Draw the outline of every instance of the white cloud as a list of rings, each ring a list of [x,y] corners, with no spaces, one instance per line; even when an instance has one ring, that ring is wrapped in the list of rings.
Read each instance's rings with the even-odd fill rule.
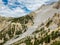
[[[27,14],[24,9],[21,9],[21,7],[23,7],[22,5],[21,7],[18,7],[13,10],[10,9],[10,10],[8,6],[5,6],[2,1],[2,0],[0,0],[0,14],[1,16],[5,16],[5,17],[20,17],[20,16],[23,16]],[[54,0],[18,0],[20,3],[23,3],[23,5],[25,5],[29,10],[33,11],[40,7],[42,4],[45,4],[46,1],[54,1]],[[15,5],[13,4],[15,0],[9,0],[9,3],[10,5]],[[56,1],[56,0],[55,0]],[[12,3],[11,3],[12,2]]]

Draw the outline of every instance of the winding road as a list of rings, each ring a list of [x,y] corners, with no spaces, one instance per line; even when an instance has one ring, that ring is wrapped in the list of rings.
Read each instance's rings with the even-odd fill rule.
[[[10,45],[22,39],[22,38],[26,38],[25,37],[30,35],[35,31],[37,30],[35,29],[39,28],[37,27],[41,25],[40,24],[48,19],[49,17],[52,18],[55,12],[56,13],[60,11],[57,9],[52,8],[52,5],[46,7],[45,5],[45,8],[43,8],[37,11],[35,11],[36,15],[35,19],[34,17],[34,22],[33,26],[29,27],[27,31],[24,33],[19,35],[19,37],[15,39],[16,38],[13,38],[5,43],[4,45]]]

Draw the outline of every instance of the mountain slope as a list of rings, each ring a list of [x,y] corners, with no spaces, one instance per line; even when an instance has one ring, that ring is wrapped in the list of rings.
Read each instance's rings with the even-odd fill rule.
[[[20,40],[22,39],[23,40],[23,38],[24,38],[32,34],[33,32],[35,32],[37,28],[43,23],[45,24],[47,19],[48,20],[49,18],[52,18],[53,19],[52,17],[57,13],[58,16],[60,14],[60,8],[57,9],[57,8],[54,7],[56,3],[53,4],[52,5],[46,5],[44,6],[38,10],[37,11],[35,11],[35,14],[36,16],[34,17],[33,22],[35,23],[31,27],[28,27],[27,31],[17,37],[17,38],[13,38],[3,45],[10,45],[11,44],[17,43]],[[57,26],[51,29],[55,29]],[[55,24],[51,26],[54,26]],[[42,27],[44,27],[44,25]],[[42,28],[40,27],[40,28]],[[14,41],[12,42],[12,41]],[[48,22],[48,21],[47,22]],[[49,23],[48,23],[49,24]],[[51,27],[50,27],[51,28]],[[29,41],[29,40],[28,40]],[[37,43],[38,43],[38,42]]]
[[[17,18],[13,18],[9,17],[11,18],[1,17],[0,20],[1,18],[0,22],[0,26],[1,24],[0,29],[0,44],[2,45],[7,41],[13,38],[13,37],[17,37],[16,36],[21,34],[25,32],[26,31],[28,27],[32,26],[34,22],[33,23],[34,16],[33,18],[34,14],[35,13],[31,13],[31,15],[29,15]]]

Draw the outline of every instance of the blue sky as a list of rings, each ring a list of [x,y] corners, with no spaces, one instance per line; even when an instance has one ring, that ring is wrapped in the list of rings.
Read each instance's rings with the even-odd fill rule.
[[[2,0],[6,6],[8,4],[8,0]]]
[[[29,13],[38,9],[41,5],[46,4],[51,4],[49,3],[54,2],[58,0],[0,0],[0,14],[1,16],[10,17],[18,17],[23,16]]]
[[[26,12],[30,12],[30,11],[24,4],[17,1],[18,0],[13,1],[15,2],[11,4],[13,5],[9,4],[8,5],[8,0],[2,0],[4,4],[5,5],[6,5],[12,10],[13,10],[18,7],[19,7],[25,11]]]

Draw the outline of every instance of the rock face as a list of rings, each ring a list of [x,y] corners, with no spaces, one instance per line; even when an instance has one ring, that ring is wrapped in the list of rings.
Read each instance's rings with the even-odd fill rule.
[[[59,2],[55,4],[54,7],[54,8],[59,9],[60,7],[60,1],[57,1]]]
[[[0,45],[9,45],[10,42],[12,41],[9,42],[8,41],[14,39],[12,42],[13,42],[12,45],[53,45],[53,42],[57,41],[58,42],[59,41],[60,43],[59,39],[60,35],[60,7],[59,6],[60,4],[59,2],[57,6],[57,3],[55,3],[53,4],[49,5],[44,5],[40,8],[34,12],[33,12],[28,15],[21,17],[15,18],[9,17],[11,18],[1,17],[0,18]],[[13,41],[18,38],[19,38],[19,37],[21,34],[24,35],[22,34],[26,35],[26,34],[25,33],[28,32],[30,33],[27,33],[27,35],[26,37],[25,35],[25,37],[21,39],[16,42]],[[56,7],[59,7],[58,9],[56,8],[55,9],[55,4],[56,4]],[[31,31],[33,33],[30,34]],[[6,43],[8,42],[9,43],[7,44],[4,43]],[[34,32],[32,31],[35,30]]]

